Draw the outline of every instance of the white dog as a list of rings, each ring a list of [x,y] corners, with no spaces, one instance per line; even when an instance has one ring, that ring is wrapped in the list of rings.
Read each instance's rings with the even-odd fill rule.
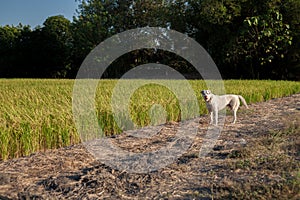
[[[218,111],[223,109],[227,106],[233,111],[234,117],[232,123],[234,124],[236,121],[236,113],[239,107],[240,103],[239,98],[246,107],[248,110],[248,106],[245,100],[242,96],[238,95],[228,94],[230,95],[223,95],[221,96],[215,95],[209,90],[202,90],[201,93],[206,103],[207,108],[210,113],[211,119],[210,124],[214,124],[217,125],[218,123]],[[213,118],[214,120],[215,123],[213,123]]]

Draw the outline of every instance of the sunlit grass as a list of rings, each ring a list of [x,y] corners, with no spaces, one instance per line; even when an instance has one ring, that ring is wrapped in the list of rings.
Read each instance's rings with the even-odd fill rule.
[[[0,85],[0,160],[23,156],[33,152],[75,144],[80,142],[80,138],[76,130],[72,113],[72,95],[74,80],[52,80],[30,79],[1,79]],[[139,127],[160,123],[151,121],[151,114],[156,114],[155,109],[163,113],[160,117],[164,118],[168,121],[178,121],[186,117],[176,96],[169,88],[156,84],[146,84],[135,91],[130,97],[129,111],[131,120]],[[225,84],[226,93],[242,94],[248,102],[252,103],[285,96],[300,92],[300,83],[296,82],[281,81],[227,80]],[[113,90],[118,81],[116,80],[101,80],[97,89],[96,100],[96,111],[100,125],[106,135],[116,134],[122,131],[116,122],[112,114],[111,101]],[[205,104],[201,96],[200,91],[207,88],[205,81],[189,81],[198,101],[199,111],[199,115],[206,113]],[[197,109],[194,104],[187,101],[188,108]],[[172,80],[174,85],[180,89],[181,82]],[[130,80],[132,84],[135,80]]]

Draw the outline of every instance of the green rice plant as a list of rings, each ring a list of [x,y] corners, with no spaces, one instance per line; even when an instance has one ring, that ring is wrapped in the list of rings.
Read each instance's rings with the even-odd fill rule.
[[[1,155],[0,159],[5,159],[27,155],[33,152],[46,149],[59,147],[76,143],[80,141],[79,137],[74,126],[71,111],[71,106],[72,80],[52,80],[12,79],[10,80],[2,79],[0,85],[1,92],[0,97],[0,124],[1,146]]]
[[[281,81],[259,80],[227,80],[223,83],[225,83],[226,93],[230,93],[239,94],[245,97],[246,101],[250,103],[252,103],[264,101],[269,100],[273,98],[279,98],[284,96],[288,96],[292,94],[299,93],[300,91],[300,84],[299,82],[287,81]]]
[[[0,79],[0,160],[28,155],[33,152],[75,144],[81,142],[81,138],[77,132],[74,121],[72,111],[72,95],[74,80],[23,79]],[[165,120],[169,121],[178,121],[208,113],[204,101],[200,93],[204,89],[211,89],[210,86],[216,84],[214,80],[209,81],[195,80],[188,81],[193,91],[188,91],[189,89],[185,87],[182,80],[160,80],[162,85],[149,82],[142,80],[100,80],[96,91],[95,100],[95,112],[97,116],[99,126],[105,135],[109,135],[121,133],[124,127],[128,127],[128,124],[121,125],[117,123],[116,117],[124,118],[122,121],[132,121],[135,126],[134,128],[157,124]],[[248,103],[252,103],[290,95],[300,92],[300,83],[291,81],[249,80],[224,80],[226,93],[233,93],[243,95]],[[142,83],[146,83],[131,94],[129,101],[129,116],[120,113],[116,116],[116,113],[113,113],[111,105],[114,89],[119,82],[123,86],[136,86]],[[190,100],[188,92],[194,92],[198,103],[198,107]],[[182,102],[181,105],[175,91],[184,93],[181,98]],[[171,84],[173,88],[166,86],[163,86],[167,84]],[[198,113],[190,112],[198,109]],[[121,93],[118,98],[123,98]]]
[[[3,129],[4,128],[1,128],[0,133],[0,153],[1,151],[0,157],[3,159],[7,159],[9,154],[10,154],[9,149],[9,138],[7,134],[6,135]]]

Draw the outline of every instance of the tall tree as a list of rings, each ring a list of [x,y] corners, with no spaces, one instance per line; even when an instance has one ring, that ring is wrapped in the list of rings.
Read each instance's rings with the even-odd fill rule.
[[[81,0],[79,6],[77,16],[73,18],[72,30],[74,42],[73,41],[72,58],[72,76],[75,76],[77,71],[81,64],[84,59],[92,49],[96,47],[99,43],[113,34],[113,16],[108,11],[109,1],[101,0]]]
[[[292,37],[290,33],[290,25],[283,21],[283,16],[280,10],[279,4],[277,4],[277,0],[267,0],[261,1],[259,5],[253,0],[249,0],[244,5],[243,12],[246,14],[244,18],[243,23],[238,29],[239,33],[234,42],[231,49],[227,52],[227,58],[232,59],[231,63],[239,64],[243,69],[242,73],[245,78],[284,78],[280,68],[287,66],[278,66],[277,64],[287,56],[287,50],[292,43]]]
[[[291,46],[289,46],[287,55],[283,61],[286,67],[282,68],[281,67],[282,74],[286,74],[285,78],[297,80],[300,80],[300,19],[300,1],[298,0],[285,0],[281,2],[281,11],[283,16],[283,20],[285,24],[290,24],[290,28],[291,36],[293,37]]]
[[[8,26],[0,27],[0,77],[11,77],[13,72],[12,67],[13,69],[14,64],[17,59],[17,55],[15,55],[15,50],[17,46],[18,37],[21,35],[22,24],[17,27],[11,26],[6,25]]]
[[[41,30],[43,39],[42,45],[40,50],[44,59],[44,63],[45,73],[49,73],[50,77],[66,77],[68,70],[70,70],[70,59],[71,49],[73,46],[73,42],[71,30],[71,22],[62,15],[52,16],[46,19]]]
[[[282,2],[277,0],[264,0],[260,1],[254,0],[230,0],[226,1],[218,0],[190,0],[189,3],[192,17],[188,17],[191,28],[188,29],[193,37],[208,50],[220,69],[223,76],[228,78],[283,78],[287,76],[282,73],[288,66],[284,64],[284,60],[288,57],[290,45],[293,43],[293,36],[290,21],[285,21],[285,16],[282,10]]]
[[[152,1],[148,0],[144,1],[138,0],[134,1],[134,0],[129,1],[123,0],[88,0],[80,2],[78,13],[78,16],[74,18],[73,26],[74,40],[73,58],[75,66],[79,66],[87,54],[102,41],[115,34],[124,31],[135,28],[147,26],[167,26],[164,23],[162,9],[162,1]],[[133,66],[144,63],[152,52],[151,50],[139,50],[124,56],[114,63],[113,69],[108,71],[116,77]]]

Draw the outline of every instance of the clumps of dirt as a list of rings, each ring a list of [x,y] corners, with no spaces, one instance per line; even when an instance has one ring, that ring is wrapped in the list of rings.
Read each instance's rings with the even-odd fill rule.
[[[167,166],[147,173],[130,173],[109,166],[97,160],[87,151],[83,145],[76,145],[65,148],[36,153],[26,157],[0,162],[0,199],[299,199],[300,181],[299,127],[300,107],[300,93],[289,97],[271,100],[266,102],[250,105],[248,110],[242,107],[238,112],[238,120],[236,125],[229,124],[233,116],[228,115],[222,132],[210,152],[204,157],[199,157],[199,153],[205,140],[208,129],[208,116],[201,116],[190,123],[197,121],[197,133],[187,151]],[[157,150],[173,139],[180,123],[171,123],[160,127],[158,133],[150,138],[143,138],[135,139],[132,134],[123,134],[111,138],[114,144],[125,150],[137,153]]]

